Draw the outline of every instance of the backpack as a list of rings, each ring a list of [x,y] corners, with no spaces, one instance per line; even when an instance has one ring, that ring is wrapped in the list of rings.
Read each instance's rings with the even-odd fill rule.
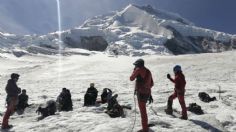
[[[107,111],[108,110],[109,110],[113,109],[114,105],[118,103],[117,99],[118,95],[119,94],[115,94],[115,95],[111,97],[108,101]]]
[[[153,82],[150,70],[149,70],[145,68],[146,72],[146,74],[144,78],[143,78],[139,75],[138,74],[136,81],[137,79],[137,84],[136,84],[138,92],[142,94],[148,95],[149,96],[151,90],[150,90],[153,85]],[[152,82],[147,82],[150,81]]]
[[[216,99],[216,97],[212,97],[212,98],[205,92],[199,92],[198,97],[199,95],[200,100],[204,102],[209,102],[217,100]]]
[[[46,117],[52,115],[54,115],[57,109],[56,108],[56,102],[54,100],[50,100],[47,102],[47,106],[44,108],[43,109],[40,105],[36,111],[36,113],[38,113],[42,115],[42,117]]]
[[[112,109],[107,111],[107,114],[112,118],[120,117],[124,118],[125,116],[124,111],[122,106],[121,106],[117,103],[115,104],[114,105]]]
[[[106,113],[112,118],[120,117],[124,117],[124,113],[123,108],[118,102],[117,100],[118,94],[115,94],[115,95],[111,97],[108,101],[107,111]]]
[[[188,111],[192,112],[198,115],[204,114],[203,110],[200,108],[202,107],[195,103],[190,103],[188,109]]]

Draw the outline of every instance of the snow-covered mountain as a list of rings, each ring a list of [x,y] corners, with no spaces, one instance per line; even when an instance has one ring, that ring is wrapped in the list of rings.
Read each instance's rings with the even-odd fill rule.
[[[62,39],[64,43],[64,47],[76,48],[80,48],[103,51],[105,48],[107,52],[111,52],[116,49],[120,54],[133,55],[158,54],[180,54],[195,53],[218,52],[235,49],[236,47],[236,37],[229,34],[201,28],[193,25],[194,24],[176,14],[170,13],[156,9],[154,9],[150,6],[141,7],[134,5],[128,5],[126,8],[120,11],[110,13],[105,15],[97,16],[86,21],[79,27],[62,32]],[[1,45],[11,45],[16,44],[21,47],[29,46],[25,50],[31,49],[36,46],[40,46],[40,48],[58,49],[58,33],[52,33],[42,36],[32,35],[34,36],[1,35]],[[102,46],[102,49],[92,47],[98,47]]]

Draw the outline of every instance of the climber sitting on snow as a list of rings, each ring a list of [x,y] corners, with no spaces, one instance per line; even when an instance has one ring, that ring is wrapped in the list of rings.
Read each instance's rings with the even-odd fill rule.
[[[60,111],[69,111],[73,109],[72,107],[73,105],[72,106],[71,94],[69,89],[63,88],[61,93],[60,94],[57,99],[58,109]]]
[[[96,88],[94,87],[94,83],[90,83],[90,87],[88,88],[84,97],[84,106],[95,105],[97,97],[98,92]]]
[[[29,107],[28,100],[28,94],[27,96],[26,91],[27,90],[23,89],[21,94],[19,95],[18,99],[17,110],[23,110],[23,112],[25,108],[28,107]]]
[[[53,100],[49,100],[49,102],[48,100],[45,108],[42,108],[40,105],[36,111],[36,113],[41,114],[41,117],[37,118],[40,120],[46,117],[51,115],[55,115],[56,110],[57,112],[56,106],[56,102]]]
[[[102,93],[101,96],[101,103],[107,103],[108,101],[112,96],[112,90],[108,88],[104,88]]]
[[[115,94],[115,95],[111,97],[108,101],[107,111],[106,112],[109,116],[113,118],[120,117],[124,117],[124,113],[123,108],[118,102],[117,100],[118,94]]]

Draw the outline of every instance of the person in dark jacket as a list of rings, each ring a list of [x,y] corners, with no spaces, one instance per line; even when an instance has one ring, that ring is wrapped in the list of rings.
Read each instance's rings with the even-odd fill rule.
[[[91,83],[89,88],[88,88],[84,97],[84,106],[95,105],[98,93],[97,89],[94,87],[94,83]]]
[[[69,111],[73,110],[73,105],[71,97],[71,94],[69,89],[66,90],[67,96],[66,101],[67,107],[66,105],[67,111]]]
[[[72,103],[70,90],[65,88],[62,88],[62,92],[60,94],[57,99],[57,103],[59,104],[58,109],[60,111],[69,111],[73,109],[72,107],[73,105]]]
[[[171,74],[167,74],[167,78],[172,82],[175,84],[174,93],[170,96],[169,96],[167,105],[167,109],[164,111],[168,114],[172,114],[173,112],[172,106],[173,102],[173,101],[177,96],[182,109],[182,114],[181,119],[187,120],[188,118],[187,114],[187,110],[184,97],[185,93],[185,87],[186,83],[184,74],[182,73],[181,66],[177,65],[173,68],[173,69],[175,76],[175,77],[173,80],[170,75]]]
[[[110,98],[108,102],[107,111],[106,113],[112,118],[120,117],[124,117],[124,114],[123,107],[119,104],[117,100],[118,94],[116,94]]]
[[[152,75],[149,69],[147,69],[144,65],[144,61],[143,59],[139,59],[134,63],[135,67],[134,70],[131,76],[130,77],[130,81],[134,81],[136,78],[135,88],[135,92],[133,92],[137,95],[139,108],[140,109],[142,124],[142,130],[139,130],[143,132],[148,132],[149,131],[148,124],[148,118],[146,110],[146,104],[149,99],[150,104],[153,100],[151,94],[151,88],[152,88],[154,84],[153,82]]]
[[[101,103],[103,104],[108,102],[108,101],[112,96],[112,90],[108,88],[104,88],[102,93],[101,96]]]
[[[29,106],[28,101],[28,94],[27,96],[26,91],[27,90],[23,89],[21,94],[19,95],[18,99],[17,110],[23,110],[23,112],[25,108]]]
[[[12,126],[8,124],[8,119],[9,121],[10,115],[12,115],[15,111],[15,109],[17,104],[18,94],[22,93],[21,92],[21,89],[16,85],[18,84],[16,84],[18,80],[20,75],[16,73],[12,73],[11,75],[11,79],[9,79],[5,90],[6,90],[7,96],[6,100],[7,104],[7,109],[3,117],[2,125],[2,129],[7,129],[11,127]]]
[[[49,100],[48,102],[47,100],[46,107],[44,108],[40,106],[38,108],[36,111],[36,113],[41,114],[41,117],[38,118],[38,120],[41,120],[48,116],[55,115],[55,114],[57,110],[56,106],[56,102],[53,100]]]

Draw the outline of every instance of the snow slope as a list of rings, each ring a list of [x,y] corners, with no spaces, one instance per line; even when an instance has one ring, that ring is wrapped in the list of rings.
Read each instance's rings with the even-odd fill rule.
[[[122,132],[131,131],[135,118],[135,105],[133,99],[133,94],[134,82],[128,81],[133,68],[132,64],[138,57],[120,56],[117,58],[107,56],[102,53],[88,56],[77,56],[79,55],[65,56],[62,59],[62,69],[59,69],[58,56],[52,55],[26,55],[18,58],[9,53],[0,53],[0,59],[1,63],[0,70],[0,84],[1,88],[0,93],[0,111],[4,112],[5,97],[6,95],[4,88],[11,72],[16,72],[21,75],[18,83],[19,87],[27,89],[29,96],[29,102],[35,104],[30,108],[26,109],[25,113],[21,115],[14,114],[10,119],[10,123],[14,125],[11,131],[23,132],[24,131],[41,131],[39,132],[50,131],[54,132],[63,131],[70,132],[75,131],[88,132]],[[149,121],[157,125],[151,128],[153,132],[159,132],[188,131],[196,132],[221,131],[228,131],[232,132],[236,131],[236,96],[235,98],[236,91],[235,87],[236,77],[235,61],[236,52],[232,51],[223,53],[213,54],[185,55],[177,56],[157,56],[152,55],[143,57],[146,61],[146,65],[152,72],[155,84],[152,90],[152,94],[155,102],[151,105],[147,105]],[[186,104],[195,102],[201,106],[205,113],[204,115],[198,115],[188,112],[189,120],[185,121],[164,114],[163,110],[168,97],[173,92],[173,84],[166,79],[166,73],[172,73],[172,67],[176,64],[181,64],[187,81],[186,92]],[[107,87],[112,89],[115,93],[119,94],[118,100],[120,104],[132,106],[132,110],[126,110],[126,118],[116,118],[112,119],[103,112],[106,105],[102,105],[94,107],[83,107],[83,97],[90,82],[95,83],[100,95],[103,88]],[[36,121],[38,116],[35,112],[36,108],[40,105],[51,99],[56,99],[60,92],[63,86],[71,90],[74,107],[74,110],[70,112],[58,112],[56,115],[48,117],[40,121]],[[198,96],[198,92],[207,92],[212,96],[216,96],[217,101],[209,103],[204,103],[199,100]],[[141,129],[139,109],[137,108],[137,120],[135,124],[134,131]],[[175,99],[173,108],[180,110],[180,106]],[[221,99],[219,99],[217,91],[221,86]],[[58,79],[59,70],[61,73],[61,79]],[[156,114],[151,110],[154,109]]]

